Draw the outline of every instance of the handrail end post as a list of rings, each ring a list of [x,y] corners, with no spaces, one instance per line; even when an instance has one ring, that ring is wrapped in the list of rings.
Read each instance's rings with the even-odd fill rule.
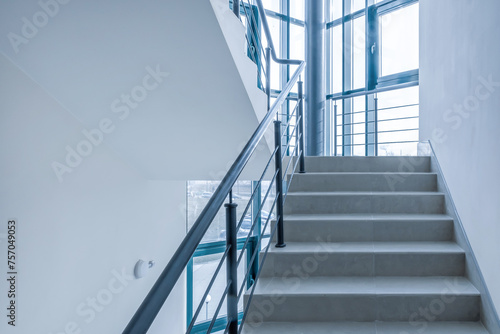
[[[281,161],[282,154],[281,145],[282,147],[281,136],[282,138],[281,129],[281,121],[277,120],[274,122],[275,142],[276,150],[275,163],[276,173],[277,171],[276,180],[277,208],[277,243],[274,247],[280,248],[284,248],[286,245],[284,241],[283,211],[283,176],[282,159]]]
[[[226,245],[229,249],[226,261],[226,277],[227,285],[229,286],[227,296],[227,320],[229,324],[228,330],[228,334],[237,334],[238,330],[238,314],[237,267],[237,233],[236,229],[237,225],[236,219],[236,212],[237,204],[232,202],[224,205],[226,209]]]
[[[305,168],[305,156],[304,133],[304,124],[303,101],[303,83],[300,79],[298,82],[298,101],[299,105],[297,117],[300,117],[298,126],[299,128],[298,134],[299,132],[299,145],[300,149],[298,150],[299,154],[299,173],[302,174],[306,173]]]

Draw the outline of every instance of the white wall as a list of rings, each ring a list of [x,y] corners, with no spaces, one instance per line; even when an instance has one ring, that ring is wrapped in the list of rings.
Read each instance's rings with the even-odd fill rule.
[[[88,158],[62,184],[54,177],[51,165],[53,158],[68,144],[80,140],[82,125],[24,73],[4,57],[0,55],[0,150],[2,157],[0,167],[0,218],[3,234],[9,218],[15,218],[19,221],[18,242],[18,295],[17,326],[12,328],[6,324],[5,312],[7,287],[3,278],[0,284],[2,299],[0,333],[63,333],[75,323],[80,329],[66,333],[119,333],[125,326],[182,239],[185,232],[185,181],[148,181],[104,145],[97,146]],[[183,310],[185,284],[182,279],[171,301],[167,302],[167,312],[159,320],[175,333],[180,333],[184,325]],[[154,259],[157,264],[146,279],[121,281],[115,279],[117,274],[123,272],[130,276],[136,261]],[[0,241],[2,278],[5,273],[6,239]],[[98,298],[97,312],[92,317],[87,298]]]
[[[28,0],[0,2],[0,212],[1,275],[5,274],[5,229],[8,218],[16,218],[19,223],[19,290],[17,327],[12,328],[6,324],[5,307],[6,280],[0,281],[0,333],[120,333],[133,314],[185,235],[186,179],[221,179],[259,123],[253,103],[264,101],[261,96],[251,101],[248,94],[248,77],[244,83],[210,1],[166,1],[112,0],[108,1]],[[183,276],[152,328],[151,333],[181,333],[185,323],[185,281]],[[156,260],[156,265],[147,278],[122,282],[116,278],[123,272],[130,276],[137,259]],[[253,178],[260,174],[259,166],[268,159],[270,152],[264,141],[244,178]],[[94,297],[98,300],[94,314],[91,309]]]
[[[89,129],[96,127],[103,118],[110,118],[117,127],[106,138],[106,144],[148,179],[215,179],[237,155],[257,126],[258,120],[210,1],[163,1],[115,0],[105,1],[27,0],[1,2],[0,10],[0,51],[38,83],[57,101]],[[153,78],[144,80],[157,67],[162,74],[157,83]],[[53,159],[58,161],[65,158],[64,150],[55,152]],[[51,4],[51,10],[42,8],[41,4]],[[263,144],[261,152],[269,154],[267,147]],[[262,162],[269,155],[263,154]],[[50,18],[48,12],[55,12]]]
[[[500,166],[499,143],[500,111],[500,52],[498,14],[500,10],[500,2],[496,0],[479,1],[465,0],[420,0],[420,27],[421,31],[420,66],[420,139],[432,141],[454,200],[497,310],[500,310],[500,224]]]

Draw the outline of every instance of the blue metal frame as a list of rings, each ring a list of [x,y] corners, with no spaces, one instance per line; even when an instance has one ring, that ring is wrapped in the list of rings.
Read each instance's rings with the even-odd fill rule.
[[[226,242],[225,240],[219,241],[200,244],[190,261],[187,267],[187,317],[186,319],[188,327],[193,317],[193,299],[194,275],[193,270],[194,258],[208,255],[223,254],[226,249]],[[193,327],[192,333],[206,333],[207,330],[210,324],[210,320],[205,321],[201,321]],[[213,331],[224,330],[227,324],[227,315],[219,316],[214,326]],[[251,237],[252,241],[247,244],[247,254],[252,254],[256,243],[255,242],[256,237]],[[238,241],[238,251],[242,250],[246,238],[240,238]],[[242,312],[240,312],[239,317],[243,316]]]
[[[223,254],[226,249],[226,241],[215,241],[217,242],[212,242],[200,244],[190,261],[188,265],[186,274],[187,278],[187,286],[186,290],[187,296],[187,317],[186,319],[188,327],[193,317],[193,294],[194,280],[193,265],[195,257],[218,254]],[[260,243],[258,241],[260,232],[257,232],[250,240],[246,247],[247,253],[247,263],[248,263],[255,249],[260,247]],[[248,278],[247,283],[247,288],[250,288],[254,282],[256,273],[258,272],[259,266],[259,262],[255,260],[252,268],[246,268],[252,271]],[[207,330],[210,324],[210,320],[205,321],[201,321],[193,327],[192,333],[206,333]],[[227,323],[227,315],[219,316],[213,328],[213,331],[225,330]],[[242,250],[246,238],[240,238],[238,241],[238,251]],[[261,218],[260,216],[256,218],[258,222],[255,231],[261,231]],[[256,208],[256,210],[252,210],[252,215],[254,215],[258,212],[260,208]],[[241,320],[243,316],[243,312],[239,312],[239,320]],[[260,202],[260,188],[258,199],[254,199],[255,202]],[[269,238],[269,234],[261,236],[264,238]],[[255,186],[256,181],[253,181]]]
[[[342,104],[342,133],[344,137],[342,143],[342,155],[352,155],[354,146],[365,145],[365,156],[378,155],[378,133],[376,123],[377,116],[376,107],[376,91],[396,89],[400,87],[415,86],[419,84],[419,70],[417,69],[386,76],[380,76],[380,42],[379,17],[390,12],[418,3],[418,0],[387,0],[376,3],[372,0],[366,0],[364,8],[350,14],[350,0],[342,0],[342,17],[327,23],[327,29],[342,26],[343,57],[342,62],[342,92],[333,94],[327,94],[327,100],[343,99],[345,103]],[[353,66],[352,61],[351,48],[345,46],[351,44],[345,38],[352,38],[350,28],[354,20],[365,16],[365,34],[366,38],[365,45],[365,87],[357,89],[351,89],[352,83],[351,71]],[[352,120],[351,99],[355,96],[365,96],[365,144],[354,145],[351,128]],[[337,152],[336,141],[337,125],[331,131],[335,147],[330,151]]]
[[[211,242],[200,244],[190,261],[187,267],[187,285],[186,289],[187,301],[187,325],[188,327],[193,317],[193,302],[194,298],[193,294],[194,280],[193,266],[195,257],[218,254],[223,254],[226,249],[226,241],[221,241]],[[255,249],[260,249],[261,243],[258,241],[260,240],[262,224],[260,215],[262,202],[261,197],[261,186],[258,181],[252,181],[252,189],[255,189],[256,194],[252,202],[252,211],[251,209],[252,221],[256,222],[254,233],[247,244],[246,248],[247,254],[247,267],[250,262]],[[251,267],[246,269],[250,271],[247,281],[247,289],[251,287],[254,282],[259,269],[259,261],[254,261]],[[206,333],[211,321],[206,321],[201,321],[193,327],[192,333]],[[227,323],[227,315],[222,315],[216,321],[212,331],[216,331],[225,330]],[[242,250],[245,242],[245,238],[238,238],[238,251]],[[238,315],[240,322],[243,316],[243,312],[239,312]],[[269,238],[269,234],[261,236],[264,238]]]

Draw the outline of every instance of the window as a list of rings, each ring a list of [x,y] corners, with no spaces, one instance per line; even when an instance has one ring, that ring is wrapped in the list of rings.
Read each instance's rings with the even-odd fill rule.
[[[226,287],[226,264],[223,262],[207,297],[203,300],[204,294],[218,267],[226,248],[225,221],[224,208],[217,215],[195,253],[187,268],[187,320],[188,326],[200,304],[201,309],[192,332],[197,333],[206,333]],[[258,268],[258,255],[252,263],[251,256],[258,247],[257,240],[258,233],[263,236],[260,249],[265,248],[269,241],[271,221],[276,217],[272,211],[275,194],[275,184],[268,181],[263,181],[259,191],[258,182],[250,181],[238,181],[233,188],[233,201],[238,204],[237,211],[237,221],[243,220],[237,235],[238,239],[238,258],[243,253],[238,269],[238,287],[248,288],[252,283]],[[219,184],[219,181],[189,181],[187,185],[187,229],[190,229]],[[226,327],[226,301],[224,300],[218,314],[212,333],[222,330]],[[252,195],[253,189],[256,189],[256,194],[245,217],[242,216],[246,206]],[[240,317],[243,310],[243,297],[239,301]],[[246,271],[250,269],[250,274],[244,282]],[[245,240],[250,233],[249,242],[245,246]],[[252,232],[252,224],[256,225]]]
[[[327,136],[332,139],[328,146],[332,155],[408,155],[416,152],[418,140],[418,76],[419,57],[418,40],[419,5],[417,0],[380,1],[370,0],[328,0],[329,21],[327,25],[327,71],[328,111]]]
[[[380,16],[380,35],[381,75],[384,76],[416,69],[419,67],[419,18],[418,3],[401,9],[396,10]]]

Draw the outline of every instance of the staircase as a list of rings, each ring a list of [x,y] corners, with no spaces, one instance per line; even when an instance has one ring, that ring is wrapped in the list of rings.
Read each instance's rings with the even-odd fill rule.
[[[465,276],[465,252],[453,240],[453,219],[444,214],[444,195],[437,191],[437,175],[430,172],[430,157],[308,157],[306,161],[307,173],[294,175],[285,205],[285,248],[270,247],[255,290],[244,328],[244,334],[287,333],[291,334],[362,333],[392,333],[396,334],[421,333],[488,333],[480,322],[480,294]]]

